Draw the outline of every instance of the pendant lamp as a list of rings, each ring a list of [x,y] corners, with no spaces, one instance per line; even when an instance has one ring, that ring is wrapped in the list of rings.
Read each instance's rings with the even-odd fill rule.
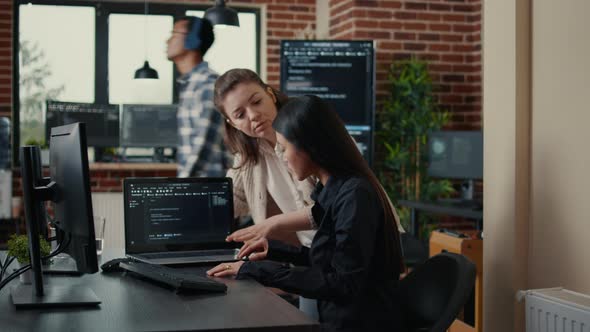
[[[149,66],[149,62],[147,60],[147,23],[148,5],[146,0],[144,3],[144,55],[146,59],[143,66],[135,71],[134,79],[158,79],[159,77],[157,71]]]
[[[207,9],[204,16],[207,19],[214,25],[224,25],[235,26],[239,27],[239,23],[238,14],[234,9],[225,6],[225,0],[215,0],[215,4],[214,7]]]

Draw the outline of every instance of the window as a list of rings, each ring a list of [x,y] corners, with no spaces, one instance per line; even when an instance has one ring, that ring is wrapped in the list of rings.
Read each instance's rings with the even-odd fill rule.
[[[173,24],[173,16],[149,15],[111,14],[109,18],[109,49],[108,66],[109,88],[109,104],[173,104],[173,63],[166,58],[166,42]],[[148,60],[151,67],[157,70],[159,76],[159,80],[134,80],[134,71],[143,66],[144,60]]]
[[[93,38],[88,37],[95,35],[95,9],[91,7],[32,5],[20,5],[19,17],[19,86],[20,134],[21,142],[25,143],[34,141],[38,143],[44,141],[45,103],[46,99],[57,99],[78,102],[94,102],[94,88],[95,44]],[[67,22],[67,24],[56,24],[56,22]]]
[[[20,102],[12,119],[20,124],[20,130],[13,130],[13,155],[18,156],[18,146],[34,140],[39,144],[45,136],[45,100],[106,104],[171,104],[177,101],[175,80],[178,75],[172,62],[166,59],[166,41],[173,26],[173,18],[186,15],[202,16],[209,4],[191,5],[180,4],[150,3],[148,15],[144,15],[144,4],[136,2],[117,2],[56,0],[16,0],[15,15],[18,19],[16,30],[19,37],[18,43],[15,47],[15,54],[19,54],[16,72],[17,81],[13,82]],[[235,8],[239,13],[241,27],[215,28],[216,41],[204,58],[220,74],[231,68],[240,67],[258,71],[260,64],[260,13],[258,9],[248,8]],[[134,72],[143,65],[144,60],[148,60],[151,67],[158,71],[159,80],[133,80]]]
[[[215,41],[212,46],[206,54],[204,59],[210,64],[211,68],[221,75],[228,70],[234,68],[245,68],[257,71],[256,17],[254,13],[238,13],[240,23],[240,27],[226,26],[214,26]],[[185,15],[190,16],[204,17],[204,11],[187,11]]]

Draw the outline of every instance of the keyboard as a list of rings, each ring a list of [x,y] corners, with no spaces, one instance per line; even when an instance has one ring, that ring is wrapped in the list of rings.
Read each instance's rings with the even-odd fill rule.
[[[177,293],[184,292],[204,291],[219,292],[227,292],[227,286],[223,283],[212,280],[205,277],[199,276],[192,273],[180,271],[175,269],[159,265],[133,261],[128,262],[123,262],[119,263],[119,267],[132,273],[131,275],[139,276],[165,286],[175,289]]]

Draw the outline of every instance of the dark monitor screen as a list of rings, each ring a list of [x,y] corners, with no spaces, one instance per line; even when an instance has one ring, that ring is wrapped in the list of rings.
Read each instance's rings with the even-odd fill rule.
[[[99,147],[115,147],[119,146],[119,105],[107,105],[83,103],[78,103],[54,101],[47,101],[46,124],[46,139],[48,143],[51,128],[64,125],[80,122],[86,123],[87,133],[87,142],[88,146]]]
[[[123,105],[120,133],[121,146],[126,147],[176,147],[178,144],[177,105]]]
[[[56,228],[70,238],[70,242],[65,251],[76,261],[78,272],[93,273],[98,271],[91,195],[86,141],[85,124],[81,123],[68,125],[52,128],[50,138],[50,179],[57,184],[54,199],[54,205]]]
[[[483,139],[481,131],[439,131],[430,134],[428,140],[429,165],[428,170],[428,175],[433,177],[455,179],[479,179],[483,178]]]
[[[362,155],[366,160],[370,160],[371,156],[372,148],[371,150],[372,132],[370,126],[355,126],[347,125],[346,128],[348,132],[353,138],[358,148]]]
[[[309,94],[316,95],[331,103],[342,119],[348,125],[373,125],[374,91],[374,50],[372,41],[314,41],[282,40],[281,44],[280,69],[280,90],[290,96]]]
[[[223,244],[230,248],[235,246],[230,243],[226,243],[225,239],[234,229],[232,190],[232,183],[230,178],[203,178],[185,179],[163,178],[137,179],[125,179],[124,187],[126,247],[128,252],[146,252],[176,250],[191,250],[202,249]]]

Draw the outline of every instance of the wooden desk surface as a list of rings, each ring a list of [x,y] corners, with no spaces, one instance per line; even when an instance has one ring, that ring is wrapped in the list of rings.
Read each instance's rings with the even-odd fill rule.
[[[0,291],[0,329],[4,331],[203,331],[246,330],[251,331],[319,331],[319,324],[306,316],[296,308],[266,288],[252,280],[219,279],[228,285],[227,294],[217,293],[190,295],[179,295],[168,289],[127,275],[121,272],[107,273],[99,273],[80,277],[52,276],[44,276],[45,286],[71,284],[81,284],[90,287],[103,302],[97,307],[93,308],[16,310],[10,297],[10,288],[18,283],[18,278]],[[205,273],[206,267],[191,267],[186,269],[201,275]],[[4,253],[0,253],[0,258],[4,258]]]

